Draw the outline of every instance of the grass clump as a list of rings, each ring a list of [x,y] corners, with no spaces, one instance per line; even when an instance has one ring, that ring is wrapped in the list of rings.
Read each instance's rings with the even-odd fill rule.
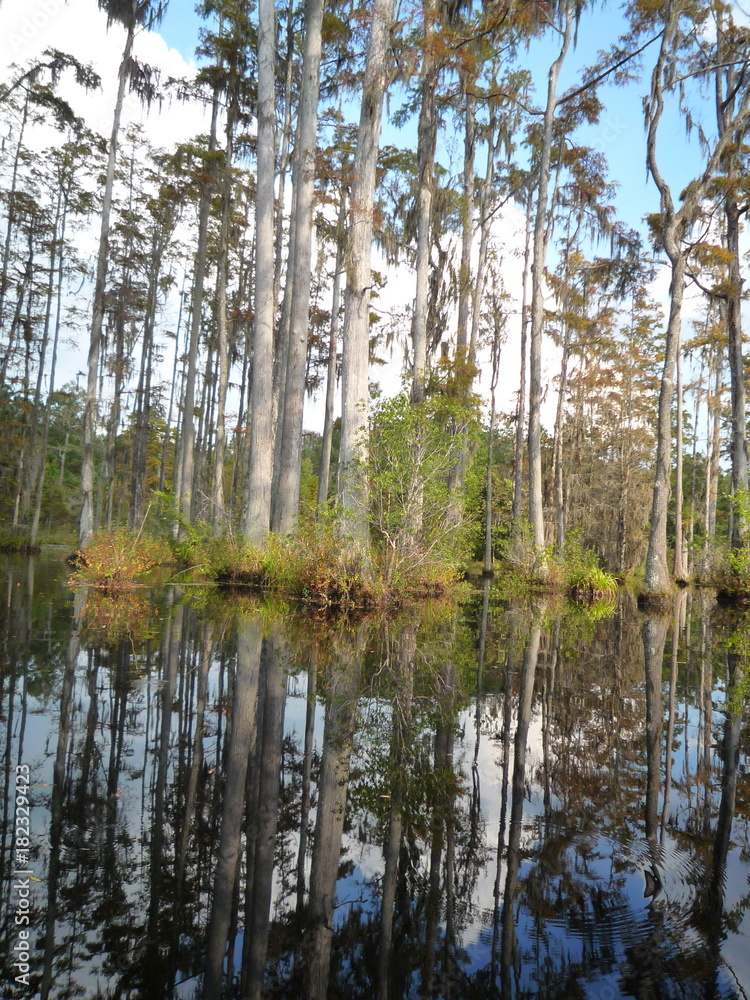
[[[9,532],[0,532],[0,553],[12,555],[30,555],[37,554],[41,551],[41,547],[37,544],[32,544],[29,538],[20,535],[16,535]]]
[[[77,585],[86,585],[110,594],[120,593],[131,589],[137,585],[137,580],[154,567],[169,561],[172,555],[166,541],[119,528],[95,533],[85,551],[77,553],[77,567],[71,582]]]
[[[254,546],[236,538],[205,540],[200,557],[204,571],[209,577],[226,586],[248,587],[266,593],[274,593],[303,600],[323,609],[369,609],[386,606],[398,606],[410,600],[444,596],[458,589],[458,574],[452,566],[434,563],[416,565],[413,573],[401,572],[395,578],[386,559],[378,555],[372,556],[337,534],[333,525],[306,525],[293,537],[271,535],[262,547]]]
[[[567,554],[565,565],[565,578],[569,597],[576,602],[597,602],[611,603],[618,590],[617,580],[599,566],[596,554],[591,550],[584,550],[579,547],[573,547]]]
[[[344,545],[329,529],[314,526],[294,536],[270,535],[264,546],[258,547],[234,538],[205,540],[202,553],[205,571],[219,583],[232,586],[247,586],[265,592],[276,592],[310,601],[323,606],[351,606],[366,603],[369,589],[366,585],[366,564],[361,555]]]

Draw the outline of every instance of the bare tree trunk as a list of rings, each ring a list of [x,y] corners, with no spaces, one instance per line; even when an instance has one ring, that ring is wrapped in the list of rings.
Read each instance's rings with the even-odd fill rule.
[[[565,24],[561,48],[549,71],[547,97],[543,124],[533,239],[533,253],[531,266],[532,288],[530,354],[529,417],[528,440],[529,462],[529,512],[535,552],[535,571],[544,578],[548,569],[546,560],[542,482],[541,428],[542,370],[542,341],[544,318],[543,287],[548,238],[547,221],[548,191],[558,77],[572,39],[574,17],[571,0],[565,0],[562,9]]]
[[[677,381],[676,443],[675,484],[675,539],[674,562],[674,575],[677,580],[683,581],[687,579],[687,573],[684,540],[683,515],[684,501],[683,478],[683,405],[682,358],[681,339],[678,333],[676,368]]]
[[[225,505],[224,476],[226,441],[225,419],[226,401],[229,379],[229,359],[227,298],[229,223],[232,200],[232,177],[234,125],[234,103],[236,96],[233,92],[230,96],[230,107],[227,119],[218,267],[217,322],[217,349],[219,370],[217,393],[216,433],[211,490],[211,517],[217,533],[221,533],[225,525],[226,516]]]
[[[724,213],[726,228],[726,247],[730,254],[727,277],[728,285],[726,295],[729,366],[731,383],[731,436],[730,449],[732,476],[732,494],[748,490],[748,460],[746,434],[745,380],[741,306],[743,290],[740,250],[740,210],[736,189],[730,186],[724,199]],[[720,137],[729,131],[732,142],[727,153],[726,173],[733,179],[742,175],[738,170],[737,151],[745,140],[746,127],[735,131],[732,126],[739,83],[737,66],[732,58],[732,45],[726,46],[726,28],[723,11],[717,15],[717,46],[719,54],[715,75],[717,123]],[[730,544],[734,549],[744,544],[748,528],[739,508],[735,508]]]
[[[38,535],[46,474],[48,441],[52,402],[55,389],[55,381],[59,335],[61,324],[62,302],[62,293],[65,244],[64,245],[67,206],[67,197],[63,209],[59,234],[60,248],[58,258],[57,291],[57,303],[48,391],[45,409],[44,422],[41,447],[41,457],[39,474],[36,485],[36,492],[34,509],[30,534],[30,544],[35,546]]]
[[[190,330],[184,389],[181,442],[180,475],[177,500],[177,507],[183,525],[191,522],[194,483],[195,461],[195,398],[198,356],[207,250],[207,236],[213,186],[213,164],[206,169],[209,175],[204,182],[200,200],[198,236],[193,281]],[[214,90],[208,152],[209,159],[215,151],[219,105],[218,85]]]
[[[492,355],[492,371],[490,391],[490,417],[488,443],[488,452],[486,476],[485,538],[483,568],[485,573],[491,573],[493,557],[492,546],[492,515],[493,493],[492,485],[493,461],[493,443],[495,423],[495,394],[499,372],[500,350],[499,339],[496,335],[493,342]]]
[[[489,112],[489,130],[486,139],[488,148],[485,175],[482,185],[480,203],[480,241],[476,274],[473,291],[468,359],[471,366],[475,366],[480,327],[481,306],[487,271],[487,262],[490,225],[493,213],[493,186],[495,159],[497,151],[495,106],[491,104]]]
[[[4,329],[4,310],[7,291],[9,286],[8,273],[10,264],[11,248],[15,219],[15,196],[17,188],[18,169],[22,151],[24,133],[28,119],[29,105],[29,96],[27,92],[21,123],[19,127],[10,185],[9,189],[10,195],[6,220],[6,226],[3,256],[2,274],[0,278],[0,329]],[[0,381],[5,381],[8,366],[12,352],[13,338],[9,335],[7,348],[0,369]]]
[[[554,431],[553,459],[556,505],[556,543],[557,555],[563,557],[565,548],[565,495],[563,475],[563,446],[562,441],[564,418],[564,405],[567,386],[567,372],[570,344],[570,327],[568,321],[564,320],[563,346]]]
[[[667,526],[671,463],[671,414],[677,346],[679,341],[681,325],[681,312],[684,288],[685,258],[680,252],[673,261],[670,288],[670,310],[666,338],[664,367],[662,375],[659,399],[657,431],[657,452],[649,540],[644,582],[646,591],[655,594],[662,594],[669,591],[671,583],[667,561]]]
[[[295,240],[294,275],[294,292],[284,395],[283,420],[280,426],[281,440],[278,494],[273,510],[274,530],[281,534],[296,533],[299,509],[303,415],[310,303],[312,239],[312,215],[315,175],[315,157],[317,146],[317,109],[319,93],[322,38],[323,0],[307,0],[305,14],[305,46],[299,116],[299,143],[295,167],[296,207],[294,220]]]
[[[727,232],[727,247],[731,254],[728,277],[730,288],[727,297],[727,317],[729,365],[731,382],[731,450],[732,491],[735,496],[738,491],[748,492],[748,461],[746,431],[746,406],[745,373],[743,354],[743,338],[741,309],[743,280],[741,271],[739,210],[736,199],[729,195],[725,202],[725,213]],[[730,542],[735,549],[744,544],[749,527],[740,513],[740,508],[735,508],[734,528]]]
[[[430,253],[431,246],[430,235],[432,211],[433,177],[437,130],[437,120],[435,107],[439,65],[435,57],[434,42],[437,14],[437,0],[423,0],[423,66],[420,93],[420,110],[418,124],[418,167],[415,300],[412,321],[413,365],[412,388],[411,394],[413,402],[420,403],[424,400],[427,365],[427,329]]]
[[[104,303],[108,261],[110,220],[121,116],[131,57],[136,23],[134,15],[129,21],[125,45],[118,75],[118,87],[109,146],[109,152],[103,199],[99,245],[97,257],[92,320],[88,357],[87,386],[83,422],[82,461],[81,483],[82,493],[82,504],[79,523],[79,548],[86,548],[94,531],[94,481],[95,477],[94,456],[98,402],[98,386],[97,382],[104,312]]]
[[[527,300],[531,234],[531,189],[527,201],[525,217],[526,221],[522,284],[521,313],[521,337],[520,348],[521,352],[518,399],[517,403],[514,454],[514,483],[512,507],[512,522],[515,532],[519,529],[521,516],[523,492],[523,465],[525,430],[525,416],[527,335],[529,320]]]
[[[255,311],[252,381],[250,405],[251,424],[248,493],[248,501],[244,521],[244,536],[256,545],[264,543],[270,530],[271,510],[271,489],[273,477],[273,414],[268,402],[268,390],[273,380],[274,282],[274,244],[275,116],[275,6],[273,0],[258,0],[258,124],[255,234],[256,238]]]
[[[388,44],[393,16],[394,0],[375,0],[367,53],[361,111],[353,174],[355,179],[352,192],[351,225],[346,267],[347,279],[342,367],[342,428],[339,467],[339,496],[346,520],[345,532],[366,550],[369,546],[367,489],[363,466],[368,454],[368,425],[369,311],[371,272],[372,215],[383,102],[387,84]]]
[[[334,415],[334,409],[337,367],[337,347],[341,293],[341,279],[344,265],[345,245],[346,208],[347,203],[345,186],[342,184],[337,232],[337,253],[332,294],[331,319],[327,373],[324,424],[318,485],[317,506],[319,511],[325,508],[328,500]]]

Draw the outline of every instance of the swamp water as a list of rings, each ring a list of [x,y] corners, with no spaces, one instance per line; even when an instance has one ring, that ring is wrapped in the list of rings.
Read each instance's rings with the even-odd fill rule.
[[[684,593],[669,617],[643,617],[625,598],[601,618],[543,601],[508,603],[486,591],[456,613],[427,608],[389,624],[313,622],[283,606],[217,598],[202,588],[138,591],[122,606],[66,588],[67,566],[44,556],[0,565],[0,712],[2,996],[157,998],[185,997],[374,998],[580,998],[743,997],[750,993],[750,784],[747,712],[750,690],[750,618],[721,616],[705,596]]]

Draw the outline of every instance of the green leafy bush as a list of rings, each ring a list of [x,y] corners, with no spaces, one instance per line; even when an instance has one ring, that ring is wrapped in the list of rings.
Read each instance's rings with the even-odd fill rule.
[[[474,416],[473,406],[438,392],[428,395],[422,404],[414,404],[405,390],[395,397],[378,403],[373,413],[370,459],[367,467],[371,531],[386,584],[399,588],[429,567],[453,566],[466,551],[466,532],[468,527],[463,508],[464,497],[460,487],[451,488],[451,480],[460,464],[465,440],[456,428],[470,424]]]

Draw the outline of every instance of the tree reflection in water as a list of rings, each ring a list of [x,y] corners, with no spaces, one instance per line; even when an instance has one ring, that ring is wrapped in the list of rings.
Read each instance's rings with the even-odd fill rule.
[[[289,610],[217,601],[195,607],[184,592],[155,593],[130,630],[64,587],[63,567],[6,562],[0,682],[2,770],[2,975],[10,982],[15,906],[12,884],[14,774],[19,761],[32,767],[33,807],[32,990],[42,997],[371,998],[673,997],[739,997],[750,989],[750,847],[748,839],[747,625],[741,620],[719,622],[703,598],[683,593],[671,617],[641,619],[625,600],[610,618],[547,606],[504,606],[486,588],[475,607],[384,623],[305,624]]]

